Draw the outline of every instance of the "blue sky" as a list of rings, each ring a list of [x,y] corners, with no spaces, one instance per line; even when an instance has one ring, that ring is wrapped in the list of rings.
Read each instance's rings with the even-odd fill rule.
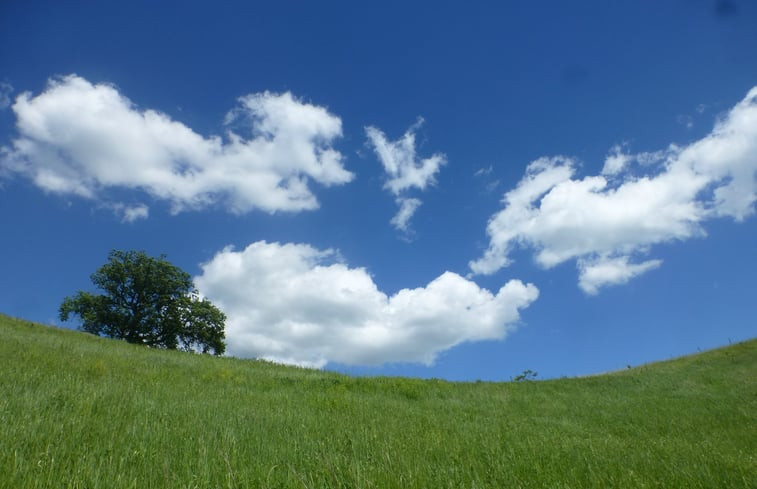
[[[581,2],[65,2],[9,1],[0,5],[0,149],[0,312],[60,326],[56,312],[63,297],[91,287],[89,276],[115,247],[161,254],[193,275],[199,290],[226,311],[229,353],[360,374],[405,375],[463,380],[506,380],[530,368],[543,378],[593,374],[685,354],[757,336],[755,199],[757,179],[757,5],[749,1]]]

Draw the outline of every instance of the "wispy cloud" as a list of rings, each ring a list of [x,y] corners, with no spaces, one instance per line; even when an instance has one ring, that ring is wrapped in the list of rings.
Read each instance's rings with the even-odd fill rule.
[[[681,125],[689,129],[693,128],[694,124],[694,120],[692,116],[688,115],[681,114],[676,117],[676,122]]]
[[[390,191],[397,199],[400,209],[391,222],[397,229],[405,232],[409,231],[409,221],[421,202],[418,198],[407,198],[406,193],[412,189],[424,190],[429,186],[436,184],[435,176],[446,162],[446,156],[440,153],[436,153],[427,158],[418,158],[416,151],[416,131],[425,121],[420,117],[416,123],[410,127],[400,139],[393,141],[388,140],[384,133],[376,127],[369,126],[365,129],[368,140],[388,176],[384,188]]]
[[[477,170],[474,174],[475,177],[483,177],[491,175],[493,171],[493,167],[494,166],[490,165],[487,167],[483,167]]]
[[[469,264],[474,273],[491,274],[508,265],[511,251],[518,246],[533,248],[537,264],[547,268],[577,258],[580,287],[592,295],[604,286],[623,283],[634,277],[660,266],[661,260],[648,260],[634,264],[633,259],[648,254],[652,245],[706,234],[701,224],[710,219],[729,216],[740,222],[754,213],[754,203],[757,198],[757,86],[722,119],[706,137],[682,147],[672,145],[666,150],[652,153],[626,154],[622,145],[614,147],[605,162],[602,175],[575,178],[577,162],[567,157],[540,158],[528,166],[524,177],[515,188],[504,195],[504,209],[492,216],[487,227],[490,243],[482,257]]]
[[[128,189],[141,191],[156,199],[169,201],[174,212],[217,205],[237,214],[253,210],[298,212],[318,208],[318,201],[310,189],[311,181],[327,186],[348,183],[354,176],[342,166],[342,155],[331,145],[342,133],[341,120],[321,107],[302,102],[289,93],[260,93],[240,97],[238,106],[227,115],[227,137],[203,137],[165,114],[152,110],[139,110],[112,85],[94,84],[74,74],[50,81],[45,91],[35,97],[28,92],[20,95],[13,106],[17,121],[18,135],[9,147],[3,147],[0,168],[27,178],[46,192],[75,195],[88,199],[107,200],[108,189]],[[228,128],[234,121],[250,130],[246,136]],[[147,215],[139,206],[137,211],[124,214],[127,221]]]
[[[6,109],[10,106],[11,102],[11,95],[13,92],[13,86],[6,82],[0,82],[0,110]]]
[[[486,192],[489,193],[493,192],[500,184],[500,179],[490,180],[489,181],[489,177],[493,174],[493,166],[489,165],[488,167],[483,167],[474,172],[473,176],[477,178],[485,179],[485,183],[484,187]]]
[[[464,342],[505,338],[519,319],[519,311],[538,298],[538,290],[517,280],[511,280],[495,294],[454,273],[446,272],[423,287],[401,290],[390,296],[381,291],[364,268],[352,268],[336,260],[338,254],[332,250],[318,250],[306,244],[282,244],[259,241],[240,251],[225,247],[202,267],[202,274],[194,279],[198,289],[228,315],[226,331],[229,355],[244,357],[258,357],[280,362],[321,368],[329,362],[356,365],[377,365],[393,362],[416,362],[431,364],[440,352]]]
[[[143,219],[147,219],[149,216],[149,207],[144,204],[139,204],[131,206],[119,202],[111,204],[106,205],[117,215],[120,216],[123,222],[130,223]]]
[[[418,198],[397,198],[397,203],[400,208],[396,215],[392,218],[391,223],[395,228],[404,232],[409,233],[409,222],[411,218],[422,203]]]

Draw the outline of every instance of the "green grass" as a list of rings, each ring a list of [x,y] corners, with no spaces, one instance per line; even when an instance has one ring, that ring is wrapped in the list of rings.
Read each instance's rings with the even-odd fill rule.
[[[570,488],[651,487],[710,488],[757,488],[757,340],[693,356],[596,377],[517,383],[460,383],[394,378],[353,378],[333,373],[278,366],[268,363],[154,350],[0,316],[0,488],[328,488],[495,488],[518,487]]]

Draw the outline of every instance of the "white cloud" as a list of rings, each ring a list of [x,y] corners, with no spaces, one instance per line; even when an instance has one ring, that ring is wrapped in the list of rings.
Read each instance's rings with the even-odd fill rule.
[[[320,368],[329,362],[357,365],[376,365],[393,362],[410,362],[433,363],[438,353],[464,342],[505,338],[519,318],[519,312],[538,297],[538,289],[513,279],[495,294],[454,273],[445,272],[424,287],[402,290],[391,296],[380,291],[365,268],[351,268],[334,260],[336,255],[333,250],[318,250],[306,244],[280,244],[261,241],[252,244],[242,251],[225,248],[202,266],[202,274],[194,279],[198,289],[228,315],[226,332],[229,355],[262,358],[280,362]]]
[[[153,110],[140,110],[109,84],[92,84],[79,76],[71,75],[51,82],[43,93],[34,97],[28,92],[20,95],[13,106],[17,119],[18,136],[10,148],[4,148],[0,164],[8,171],[25,176],[45,191],[107,201],[107,190],[116,188],[141,190],[155,198],[169,201],[174,212],[219,204],[235,214],[260,209],[268,212],[285,211],[295,212],[317,208],[319,203],[308,187],[311,181],[328,186],[349,182],[354,176],[342,166],[342,155],[330,146],[342,133],[340,119],[323,108],[302,102],[289,94],[259,93],[240,98],[238,107],[227,116],[227,123],[242,120],[250,125],[249,137],[227,130],[225,141],[218,137],[204,137],[164,114]]]
[[[389,141],[383,132],[376,127],[370,126],[365,128],[368,139],[389,178],[383,187],[398,197],[413,189],[424,190],[428,187],[435,184],[435,177],[442,165],[446,164],[446,157],[442,153],[437,153],[428,158],[419,159],[416,153],[415,142],[415,131],[424,121],[421,117],[417,122],[407,130],[401,138],[395,141]],[[421,202],[417,199],[398,198],[398,203],[402,206],[398,213],[391,222],[399,230],[407,231],[409,218]],[[406,215],[412,204],[412,210],[405,220],[400,220],[397,216]]]
[[[611,153],[606,158],[604,166],[601,173],[604,175],[615,175],[621,173],[633,159],[632,157],[624,152],[624,147],[620,145],[616,145],[611,149]]]
[[[636,264],[628,262],[632,256],[648,253],[652,245],[704,235],[701,223],[714,217],[727,216],[742,220],[754,213],[754,203],[757,198],[757,86],[718,123],[709,135],[684,147],[671,146],[665,151],[625,155],[620,146],[614,147],[603,168],[603,175],[574,179],[576,162],[566,157],[541,158],[528,166],[525,176],[514,189],[504,195],[504,208],[491,218],[487,227],[490,243],[482,258],[469,263],[473,273],[491,274],[510,264],[510,252],[517,246],[533,248],[537,264],[547,268],[572,259],[579,259],[580,285],[587,293],[596,293],[601,286],[627,282],[631,278],[659,266],[659,259]],[[640,164],[636,170],[649,170],[649,175],[633,176],[630,166],[634,161]]]
[[[588,294],[593,295],[597,294],[601,286],[621,284],[627,283],[630,279],[656,268],[662,264],[662,260],[651,260],[638,264],[630,264],[628,256],[611,258],[603,257],[596,259],[578,259],[578,266],[580,271],[579,280],[579,285],[582,290]]]
[[[437,153],[428,158],[418,159],[415,147],[415,130],[424,121],[421,119],[410,128],[401,138],[395,141],[389,141],[381,130],[371,126],[366,128],[366,133],[375,152],[389,177],[385,185],[393,194],[398,195],[404,190],[415,188],[422,190],[435,183],[435,176],[442,165],[446,163],[446,158],[442,153]]]
[[[397,229],[407,233],[409,230],[409,221],[422,203],[418,198],[398,198],[397,202],[400,207],[396,215],[391,219],[391,224]]]
[[[143,204],[133,206],[118,206],[117,211],[118,213],[122,214],[123,221],[130,223],[140,219],[145,219],[149,217],[149,207]]]

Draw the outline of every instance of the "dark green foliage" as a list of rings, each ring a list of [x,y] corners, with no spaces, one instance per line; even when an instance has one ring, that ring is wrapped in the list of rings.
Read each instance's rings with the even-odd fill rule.
[[[73,313],[82,319],[81,329],[92,334],[125,340],[130,343],[140,344],[167,349],[199,350],[205,353],[212,352],[218,356],[225,351],[224,334],[225,315],[208,300],[199,297],[189,274],[169,262],[162,256],[156,259],[143,252],[114,250],[109,255],[109,261],[91,276],[93,284],[105,292],[102,296],[80,291],[75,296],[65,298],[60,308],[60,319],[66,322]]]

